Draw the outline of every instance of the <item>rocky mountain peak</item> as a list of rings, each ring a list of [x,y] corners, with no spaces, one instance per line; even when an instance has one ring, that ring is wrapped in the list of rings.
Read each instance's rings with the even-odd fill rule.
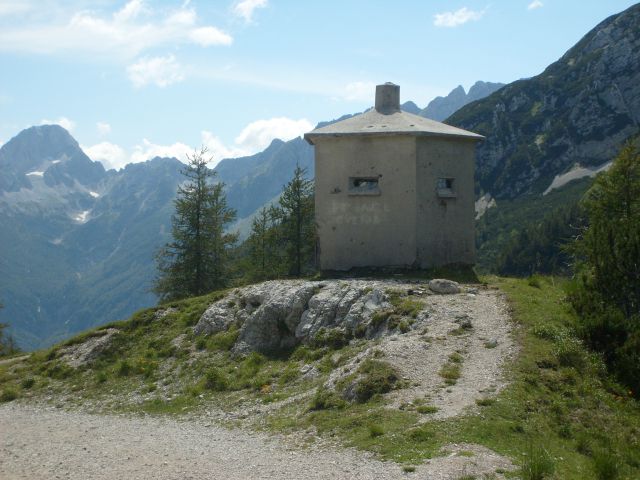
[[[524,194],[543,193],[556,175],[566,172],[576,163],[589,167],[598,167],[611,160],[625,141],[640,132],[640,4],[605,20],[588,33],[562,57],[537,76],[509,84],[493,95],[464,107],[447,119],[447,123],[484,135],[487,139],[479,145],[477,163],[477,189],[490,193],[497,198],[514,198]]]

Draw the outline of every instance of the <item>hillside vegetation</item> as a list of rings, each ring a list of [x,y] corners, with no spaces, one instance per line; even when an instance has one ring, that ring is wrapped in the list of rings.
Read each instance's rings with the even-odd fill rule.
[[[513,338],[520,346],[519,354],[504,368],[508,385],[498,393],[489,393],[461,415],[438,420],[437,409],[428,399],[419,398],[390,409],[392,393],[407,386],[383,355],[361,364],[362,395],[351,401],[324,389],[316,390],[330,375],[379,340],[333,338],[328,334],[316,342],[271,357],[254,352],[240,357],[229,352],[239,335],[235,327],[209,336],[194,335],[193,327],[210,304],[225,297],[225,290],[141,311],[127,321],[114,323],[83,334],[53,348],[0,363],[0,393],[2,401],[46,402],[66,408],[77,407],[96,412],[124,412],[187,416],[212,416],[222,422],[265,430],[293,433],[309,444],[328,439],[374,452],[379,457],[402,463],[408,472],[417,464],[442,452],[442,448],[453,443],[481,444],[511,459],[520,470],[512,472],[496,471],[493,476],[572,479],[637,478],[640,474],[640,405],[607,376],[602,361],[587,351],[574,334],[575,318],[565,299],[560,279],[538,277],[522,280],[491,277],[486,288],[499,288],[507,295],[514,322]],[[439,374],[443,389],[455,383],[461,356],[451,356]],[[412,298],[400,296],[394,302],[397,318],[412,318]],[[110,339],[93,350],[92,357],[82,359],[82,347],[110,335]],[[465,335],[464,327],[450,335]],[[304,375],[313,368],[316,375]],[[429,331],[419,333],[428,338]]]

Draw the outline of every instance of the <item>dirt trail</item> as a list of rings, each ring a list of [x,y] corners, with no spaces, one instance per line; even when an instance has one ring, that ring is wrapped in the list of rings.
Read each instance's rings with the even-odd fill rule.
[[[510,462],[479,446],[465,445],[448,447],[448,454],[418,467],[415,473],[405,474],[398,464],[379,461],[366,454],[352,450],[313,446],[303,450],[293,447],[280,437],[227,429],[209,424],[150,417],[130,417],[107,415],[96,415],[12,404],[0,406],[0,476],[3,480],[74,479],[124,479],[128,480],[145,479],[273,479],[398,479],[403,478],[454,479],[467,474],[493,473],[497,468],[510,468]],[[464,451],[464,455],[456,455],[456,451]]]

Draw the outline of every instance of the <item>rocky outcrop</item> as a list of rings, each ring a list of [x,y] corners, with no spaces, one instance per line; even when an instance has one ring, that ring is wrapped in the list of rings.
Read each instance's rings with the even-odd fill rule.
[[[60,359],[73,368],[79,368],[83,366],[89,365],[103,352],[111,346],[114,336],[120,334],[120,330],[113,328],[106,328],[108,329],[96,331],[83,342],[65,347],[60,350]]]
[[[225,331],[232,327],[238,327],[239,333],[233,351],[240,354],[256,351],[267,354],[292,348],[301,343],[326,342],[343,342],[355,336],[374,338],[397,329],[400,322],[386,322],[394,313],[394,307],[390,301],[390,295],[407,295],[414,289],[408,289],[397,282],[357,280],[343,281],[292,281],[270,281],[234,290],[226,297],[211,305],[204,313],[194,328],[196,334],[207,335]]]

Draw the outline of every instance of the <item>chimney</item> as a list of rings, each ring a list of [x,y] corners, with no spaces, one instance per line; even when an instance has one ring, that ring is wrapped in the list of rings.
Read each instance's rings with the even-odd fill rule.
[[[377,112],[384,114],[391,114],[400,111],[400,99],[399,95],[400,87],[390,82],[386,82],[385,84],[376,86],[375,108]]]

